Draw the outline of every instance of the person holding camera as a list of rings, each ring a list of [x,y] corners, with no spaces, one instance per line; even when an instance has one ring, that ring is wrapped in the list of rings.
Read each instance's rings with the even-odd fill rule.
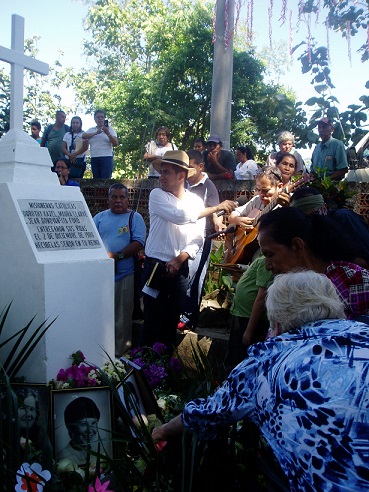
[[[113,157],[113,147],[117,147],[119,143],[116,133],[113,128],[109,124],[104,110],[95,110],[94,117],[97,126],[91,128],[81,135],[83,140],[88,140],[90,146],[91,162],[92,173],[94,179],[110,179],[112,174],[113,166],[114,162]]]

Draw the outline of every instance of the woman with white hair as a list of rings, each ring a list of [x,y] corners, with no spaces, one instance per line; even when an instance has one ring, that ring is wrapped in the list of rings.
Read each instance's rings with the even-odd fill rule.
[[[332,282],[323,274],[317,273],[311,270],[304,270],[300,272],[293,272],[288,274],[276,276],[273,287],[268,290],[266,302],[268,317],[271,327],[270,335],[275,336],[287,332],[294,328],[299,327],[311,322],[323,319],[345,319],[344,307]]]
[[[306,171],[305,164],[302,157],[300,153],[293,149],[295,139],[294,138],[293,134],[288,131],[282,131],[277,137],[277,143],[280,149],[278,152],[274,152],[270,154],[266,161],[266,166],[275,166],[277,158],[281,153],[290,153],[295,157],[297,161],[294,174],[301,174]]]
[[[369,452],[369,325],[344,319],[343,307],[332,283],[324,275],[311,271],[300,271],[277,276],[268,290],[267,303],[268,315],[272,324],[271,339],[252,345],[248,351],[248,357],[235,368],[220,388],[210,397],[189,402],[181,415],[153,431],[153,439],[164,442],[185,429],[195,432],[204,440],[214,439],[223,427],[243,419],[248,419],[255,423],[273,451],[288,480],[291,491],[356,491],[369,490],[368,458]]]

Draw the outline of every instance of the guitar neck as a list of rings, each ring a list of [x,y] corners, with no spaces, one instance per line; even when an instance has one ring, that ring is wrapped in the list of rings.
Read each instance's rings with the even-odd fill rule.
[[[272,210],[277,204],[277,198],[275,198],[267,205],[265,207],[262,211],[260,211],[258,215],[255,217],[252,225],[255,227],[258,223],[262,216]]]

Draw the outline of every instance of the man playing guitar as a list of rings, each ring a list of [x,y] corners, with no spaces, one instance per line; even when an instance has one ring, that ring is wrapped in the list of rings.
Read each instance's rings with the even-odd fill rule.
[[[259,219],[266,213],[281,206],[288,206],[290,201],[290,193],[310,180],[309,175],[305,174],[296,181],[286,186],[283,183],[283,179],[281,171],[276,167],[271,167],[260,172],[256,178],[256,189],[257,195],[244,205],[237,208],[233,211],[229,217],[229,223],[237,228],[236,232],[232,234],[226,234],[225,251],[225,264],[245,263],[245,264],[250,262],[258,248],[256,239],[258,231],[257,226]]]
[[[244,205],[235,209],[229,217],[229,224],[235,224],[245,231],[249,231],[253,229],[255,225],[254,222],[255,217],[259,215],[270,203],[275,201],[275,206],[288,206],[290,199],[288,192],[283,191],[283,184],[281,172],[278,168],[271,167],[260,172],[256,178],[256,185],[255,190],[257,194],[248,202]]]

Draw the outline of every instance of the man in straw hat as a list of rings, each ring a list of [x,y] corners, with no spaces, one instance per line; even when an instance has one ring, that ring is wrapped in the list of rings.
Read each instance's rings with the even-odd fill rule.
[[[156,188],[151,191],[149,199],[150,231],[145,247],[144,282],[143,296],[144,306],[144,323],[141,344],[151,345],[157,342],[162,342],[170,349],[176,342],[176,330],[183,307],[189,280],[188,263],[189,258],[194,259],[203,242],[204,222],[202,218],[222,210],[229,213],[236,208],[236,202],[227,200],[215,206],[205,208],[201,199],[197,196],[185,189],[186,179],[195,173],[195,169],[189,167],[189,157],[183,150],[166,151],[164,156],[153,161],[153,166],[160,174],[160,188]],[[155,268],[162,273],[153,290],[145,285]]]

